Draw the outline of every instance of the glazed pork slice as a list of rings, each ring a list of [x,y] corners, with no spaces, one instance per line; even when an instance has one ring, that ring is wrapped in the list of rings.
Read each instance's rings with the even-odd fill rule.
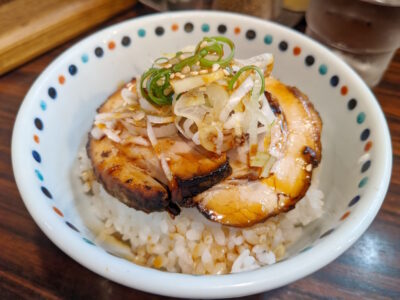
[[[89,136],[89,141],[87,145],[87,151],[92,163],[95,176],[107,192],[128,206],[149,213],[155,211],[162,211],[167,209],[170,204],[168,191],[167,187],[136,164],[120,150],[116,143],[105,137],[100,140],[96,140]]]
[[[271,142],[269,148],[269,153],[274,155],[276,160],[266,178],[254,179],[253,170],[247,167],[247,163],[242,163],[236,159],[238,148],[229,154],[233,171],[231,176],[204,192],[194,197],[194,201],[201,212],[209,219],[227,225],[239,227],[245,227],[263,221],[267,218],[292,209],[299,200],[303,197],[310,186],[313,168],[317,167],[321,158],[321,145],[320,138],[322,127],[321,119],[308,98],[297,89],[289,87],[272,78],[266,78],[266,96],[277,118],[271,129]]]
[[[87,152],[92,164],[96,179],[102,184],[106,191],[130,207],[147,212],[168,210],[176,215],[179,211],[176,205],[183,206],[192,206],[191,198],[200,193],[229,176],[231,169],[226,154],[218,155],[208,152],[179,135],[175,133],[170,136],[157,139],[157,145],[153,148],[147,138],[144,146],[129,142],[121,143],[113,141],[106,136],[96,140],[90,133],[87,148]],[[97,110],[100,114],[114,111],[122,106],[124,102],[120,90],[115,93]],[[160,164],[160,153],[164,156],[172,175],[172,180],[168,180]],[[130,84],[131,91],[136,92],[134,79]],[[124,129],[121,125],[118,129],[123,133]]]

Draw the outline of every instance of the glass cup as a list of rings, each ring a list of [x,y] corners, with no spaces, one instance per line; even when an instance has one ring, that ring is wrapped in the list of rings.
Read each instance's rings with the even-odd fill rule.
[[[400,44],[400,0],[395,0],[311,0],[306,15],[307,26],[306,33],[313,38],[325,44],[341,57],[356,70],[369,86],[374,86],[378,84],[393,55]]]

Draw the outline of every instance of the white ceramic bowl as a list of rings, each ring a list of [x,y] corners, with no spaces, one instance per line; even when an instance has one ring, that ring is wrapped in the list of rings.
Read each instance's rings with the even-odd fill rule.
[[[69,49],[51,64],[36,81],[26,96],[18,114],[14,129],[12,145],[12,158],[15,177],[24,202],[35,221],[53,242],[76,261],[100,275],[130,287],[153,293],[179,297],[225,297],[247,295],[279,287],[310,274],[329,263],[351,246],[369,226],[379,209],[386,193],[391,172],[392,155],[389,131],[383,114],[374,96],[361,79],[343,62],[324,47],[297,32],[269,22],[239,15],[215,12],[184,12],[152,15],[121,23],[101,31],[85,39]],[[96,109],[119,84],[142,72],[162,52],[174,52],[186,45],[193,44],[205,36],[226,35],[234,41],[237,47],[237,57],[248,57],[268,51],[275,55],[274,75],[289,85],[297,86],[308,95],[320,113],[323,121],[323,156],[320,173],[320,187],[326,195],[325,216],[306,229],[299,243],[290,248],[288,258],[274,265],[245,273],[219,276],[193,276],[163,272],[138,266],[108,253],[91,242],[92,237],[76,210],[76,191],[71,174],[71,167],[76,157],[79,146],[90,128]]]

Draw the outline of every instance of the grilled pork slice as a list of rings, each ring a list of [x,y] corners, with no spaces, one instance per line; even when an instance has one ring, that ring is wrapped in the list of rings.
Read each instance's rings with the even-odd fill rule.
[[[87,147],[88,155],[92,162],[94,173],[97,179],[103,186],[107,192],[128,206],[149,213],[155,211],[161,211],[166,210],[170,203],[167,187],[161,183],[140,167],[120,150],[116,143],[105,137],[100,140],[96,140],[90,137]]]
[[[147,145],[140,145],[129,142],[114,142],[106,136],[96,140],[90,133],[87,148],[88,155],[91,160],[96,178],[103,186],[106,191],[130,207],[149,213],[155,211],[167,210],[176,214],[180,212],[176,205],[183,206],[192,206],[191,197],[200,193],[229,176],[231,169],[226,154],[216,155],[205,150],[175,133],[168,137],[158,138],[156,147],[154,149],[146,137]],[[98,109],[99,113],[111,112],[123,106],[124,102],[120,90],[115,93]],[[159,159],[161,153],[164,157],[172,174],[172,180],[168,181]],[[122,136],[126,133],[123,125],[116,125]],[[136,93],[135,80],[130,83],[131,92]]]
[[[268,177],[254,180],[254,172],[244,164],[235,159],[237,150],[229,152],[233,172],[229,178],[193,198],[198,208],[208,219],[227,225],[245,227],[262,221],[270,217],[294,208],[295,204],[304,196],[311,183],[312,170],[319,164],[321,157],[321,145],[320,138],[322,127],[321,119],[306,96],[296,89],[288,87],[273,78],[266,78],[266,95],[277,118],[271,129],[271,143],[268,151],[275,156],[276,161],[273,165]]]

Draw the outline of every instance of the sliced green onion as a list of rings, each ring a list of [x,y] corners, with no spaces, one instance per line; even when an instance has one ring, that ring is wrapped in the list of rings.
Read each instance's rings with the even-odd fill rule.
[[[153,69],[156,64],[160,64],[169,62],[169,58],[165,57],[160,57],[155,60],[154,61],[152,67],[153,67]],[[164,62],[161,61],[164,60]]]
[[[181,61],[173,66],[172,69],[173,72],[179,72],[186,66],[191,66],[197,63],[198,60],[199,62],[200,56],[201,55],[196,54],[196,55],[189,57]]]
[[[169,80],[170,75],[172,71],[169,69],[158,69],[152,68],[145,72],[142,76],[141,80],[140,85],[141,94],[149,101],[159,105],[164,105],[172,103],[172,92],[167,95],[164,94],[164,90],[170,87]],[[157,81],[164,78],[164,85],[158,85]],[[146,86],[146,90],[143,85],[147,78]]]
[[[235,83],[243,72],[250,70],[253,70],[257,72],[260,77],[261,82],[260,95],[264,92],[265,88],[265,82],[264,75],[262,71],[259,67],[251,65],[247,66],[245,66],[240,69],[233,77],[229,82],[228,85],[228,89],[231,90],[232,90]]]
[[[147,94],[147,91],[144,89],[143,85],[146,79],[154,74],[157,70],[158,69],[152,68],[151,68],[148,70],[143,74],[142,74],[140,82],[140,89],[142,96],[146,98],[149,101],[151,101]]]
[[[202,67],[211,67],[215,64],[218,64],[222,67],[229,66],[229,62],[233,59],[235,48],[234,43],[229,39],[225,37],[206,37],[197,45],[193,55],[180,61],[169,68],[156,68],[157,64],[170,62],[171,60],[166,57],[157,58],[154,62],[152,67],[143,74],[140,81],[140,90],[142,95],[150,102],[160,105],[172,104],[172,98],[173,90],[170,84],[170,77],[173,72],[179,72],[186,66],[192,67],[191,66],[199,62]],[[230,48],[231,51],[227,57],[223,59],[224,53],[224,48],[223,44],[227,44]],[[181,56],[184,52],[178,51],[172,59],[179,60],[179,56]],[[207,58],[207,56],[212,54],[218,57],[215,61]],[[208,44],[202,48],[199,47],[204,41]],[[163,84],[158,84],[159,80],[163,80]],[[233,87],[234,82],[232,84]]]
[[[214,50],[214,52],[218,54],[220,59],[216,60],[211,60],[207,59],[204,57],[201,58],[200,61],[201,66],[208,67],[212,67],[213,64],[218,64],[222,67],[223,67],[228,64],[233,58],[235,51],[235,46],[233,42],[229,39],[225,37],[212,37],[210,38],[206,37],[202,40],[207,42],[214,41],[221,42],[226,44],[230,47],[231,51],[227,57],[223,59],[221,59],[223,54],[223,49],[221,44],[217,43],[214,44],[209,46],[206,46],[205,49],[210,46],[209,50]],[[214,45],[220,45],[219,47],[221,47],[222,51],[222,55],[217,51],[215,47]]]
[[[149,98],[155,103],[159,105],[171,104],[172,102],[172,94],[171,92],[168,96],[164,95],[164,91],[169,85],[169,77],[172,71],[169,69],[162,69],[152,74],[152,75],[147,82],[147,89]],[[163,85],[158,85],[158,81],[163,78],[164,78],[165,81]]]

